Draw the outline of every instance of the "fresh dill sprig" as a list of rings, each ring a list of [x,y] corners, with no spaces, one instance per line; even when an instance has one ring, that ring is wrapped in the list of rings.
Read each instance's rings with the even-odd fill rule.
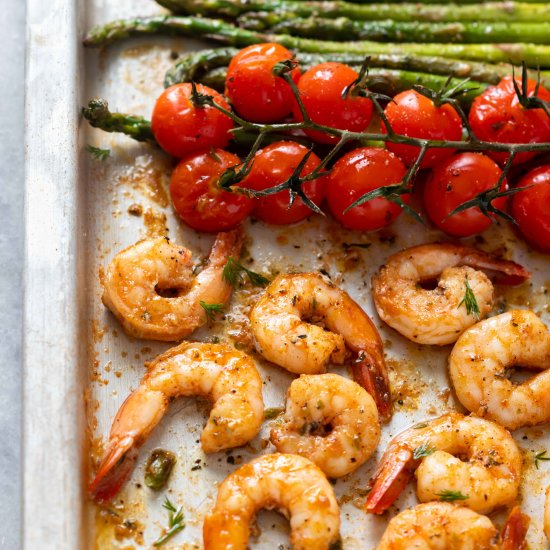
[[[450,502],[461,500],[467,500],[470,496],[464,494],[459,491],[448,490],[444,490],[435,494],[440,497],[441,501]]]
[[[169,512],[168,529],[165,534],[159,537],[153,544],[155,547],[159,547],[176,534],[185,528],[185,524],[183,510],[183,506],[176,508],[172,502],[165,496],[165,501],[162,506]]]
[[[547,457],[547,452],[548,451],[544,450],[535,455],[534,460],[536,469],[539,469],[539,461],[550,461],[550,457],[548,455]]]
[[[427,442],[420,445],[414,449],[413,454],[413,458],[415,461],[428,456],[435,452],[436,448],[432,446],[430,442]]]
[[[457,310],[463,304],[464,304],[468,315],[473,315],[478,321],[480,318],[480,311],[478,303],[474,293],[471,287],[467,278],[465,278],[465,293],[463,298],[459,304],[458,303]]]
[[[242,280],[244,275],[246,275],[253,286],[259,286],[264,287],[268,285],[270,281],[265,277],[255,272],[248,269],[230,256],[223,270],[222,277],[223,280],[234,286]]]
[[[90,153],[95,159],[102,160],[102,161],[107,159],[110,155],[110,150],[108,149],[103,149],[88,144],[85,148],[86,152]]]
[[[201,300],[200,305],[205,312],[208,322],[212,322],[216,320],[216,316],[222,312],[224,308],[224,304],[215,303],[211,304],[205,302]]]

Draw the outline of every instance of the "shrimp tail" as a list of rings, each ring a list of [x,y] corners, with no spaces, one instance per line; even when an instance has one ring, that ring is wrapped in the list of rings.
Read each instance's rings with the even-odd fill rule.
[[[373,479],[374,482],[368,495],[365,508],[367,513],[377,514],[381,514],[390,507],[404,489],[411,477],[413,472],[412,465],[414,461],[412,453],[409,449],[402,448],[394,452],[392,452],[383,457],[380,466]]]
[[[126,437],[110,447],[100,466],[94,479],[89,486],[89,491],[93,498],[98,502],[109,501],[115,496],[126,482],[134,469],[138,455],[138,451],[134,444],[134,438],[130,437]]]
[[[359,356],[360,359],[353,364],[353,375],[356,382],[367,390],[367,391],[373,398],[376,404],[381,422],[386,422],[392,417],[392,408],[391,395],[387,370],[383,359],[378,359],[371,356],[362,351]]]
[[[530,278],[531,274],[526,268],[512,261],[495,258],[494,256],[472,249],[462,260],[461,264],[474,268],[482,270],[498,284],[509,285],[513,286],[521,284]]]
[[[222,232],[217,234],[216,238],[211,250],[209,257],[209,266],[216,267],[224,266],[230,256],[237,260],[240,256],[244,238],[244,234],[241,227],[237,227],[237,228],[227,232]]]
[[[525,550],[527,547],[525,539],[527,531],[529,526],[530,520],[529,516],[521,512],[519,506],[515,506],[512,510],[502,530],[502,539],[501,550]]]

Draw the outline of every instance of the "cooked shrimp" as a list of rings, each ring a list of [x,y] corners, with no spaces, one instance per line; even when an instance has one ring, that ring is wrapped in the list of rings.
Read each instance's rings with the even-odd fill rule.
[[[378,550],[412,550],[417,549],[430,550],[521,550],[524,546],[525,532],[528,525],[528,517],[520,513],[518,508],[514,508],[507,523],[511,528],[504,530],[502,538],[490,519],[467,508],[444,502],[430,502],[416,506],[400,513],[391,520],[378,546]],[[513,528],[519,523],[524,529],[517,530]]]
[[[375,402],[363,388],[351,380],[335,374],[324,374],[320,375],[303,375],[293,381],[288,390],[284,422],[271,430],[271,441],[280,452],[298,454],[310,459],[330,477],[335,478],[343,476],[355,470],[365,462],[374,453],[380,438],[380,426]]]
[[[183,339],[207,321],[206,313],[200,303],[202,301],[208,304],[225,304],[231,296],[232,286],[222,279],[223,269],[229,257],[238,258],[242,244],[242,234],[240,229],[225,233],[219,233],[211,251],[207,265],[195,278],[190,264],[191,252],[187,249],[174,244],[164,237],[143,240],[118,253],[112,260],[102,281],[104,291],[102,299],[105,306],[109,308],[122,324],[126,332],[138,338],[166,341],[175,341]]]
[[[544,527],[544,531],[547,538],[550,542],[550,485],[546,488],[546,493],[544,509],[544,518],[543,523]]]
[[[290,540],[294,550],[328,550],[331,544],[338,540],[340,523],[338,506],[332,487],[320,469],[312,462],[301,456],[277,453],[259,457],[242,466],[227,477],[219,486],[216,504],[213,510],[205,519],[203,529],[204,550],[247,550],[250,531],[250,523],[257,511],[263,508],[280,510],[290,517]]]
[[[470,411],[478,415],[495,421],[509,429],[514,430],[523,426],[530,426],[550,421],[550,334],[545,325],[534,312],[526,310],[513,310],[485,320],[465,331],[454,346],[449,360],[450,374],[458,399]],[[544,371],[519,384],[511,382],[506,376],[510,367],[518,366]]]
[[[326,364],[329,360],[336,364],[341,364],[345,361],[346,345],[356,356],[353,367],[355,379],[374,397],[381,418],[386,421],[391,415],[391,400],[387,370],[384,359],[382,343],[378,332],[369,317],[351,297],[318,273],[279,275],[270,285],[253,309],[250,316],[257,350],[268,360],[294,373],[303,374],[316,374],[324,372]],[[314,322],[323,324],[318,326]]]
[[[398,496],[416,470],[418,499],[423,502],[434,500],[460,500],[460,503],[480,513],[487,513],[497,507],[507,505],[516,498],[520,482],[522,463],[520,451],[508,431],[493,422],[456,413],[449,413],[430,421],[411,427],[393,439],[384,454],[373,479],[373,487],[367,498],[366,508],[368,512],[379,514],[386,510]]]
[[[421,344],[444,345],[455,342],[461,333],[479,319],[472,311],[468,312],[464,298],[468,285],[475,297],[479,310],[479,318],[484,318],[493,307],[493,285],[483,270],[497,273],[503,283],[517,284],[527,279],[530,273],[514,262],[499,259],[473,248],[449,244],[428,244],[410,248],[391,256],[387,262],[372,279],[373,295],[376,308],[381,318],[389,325],[408,339]],[[422,288],[421,284],[438,279],[437,287],[432,290]]]
[[[206,426],[201,435],[201,445],[204,452],[211,453],[245,444],[258,434],[263,420],[262,383],[255,365],[250,357],[225,344],[183,343],[159,356],[147,365],[148,371],[135,391],[124,401],[115,418],[110,433],[106,452],[95,478],[90,486],[90,491],[97,500],[108,500],[116,494],[132,471],[137,455],[135,451],[146,439],[165,414],[170,400],[175,397],[196,395],[208,397],[214,403]]]

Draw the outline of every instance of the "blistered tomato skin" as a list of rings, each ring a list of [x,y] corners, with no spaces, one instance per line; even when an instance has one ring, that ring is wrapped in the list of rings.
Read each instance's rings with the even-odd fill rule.
[[[177,213],[186,224],[197,230],[207,232],[227,231],[234,228],[250,214],[254,205],[253,200],[241,194],[229,192],[221,189],[218,184],[219,178],[225,170],[240,163],[240,158],[224,150],[217,149],[210,152],[195,153],[181,160],[173,172],[170,182],[170,193],[173,205]]]
[[[168,88],[160,95],[155,104],[152,115],[152,130],[156,140],[165,151],[178,158],[182,158],[194,152],[226,147],[231,139],[230,130],[235,126],[230,117],[213,107],[208,105],[198,107],[194,105],[191,99],[192,87],[190,83],[175,84]],[[222,95],[208,87],[197,84],[197,91],[202,94],[208,95],[214,98],[215,103],[230,111],[230,106]]]
[[[250,173],[241,183],[241,187],[262,190],[275,186],[288,180],[310,149],[295,142],[285,141],[272,144],[258,151],[254,159]],[[253,216],[268,223],[279,225],[285,225],[299,222],[312,215],[313,211],[297,196],[293,204],[289,209],[290,195],[288,189],[272,195],[258,198],[253,211]],[[304,183],[302,188],[307,197],[319,207],[325,196],[326,177],[321,177]],[[309,175],[320,163],[320,159],[315,154],[311,153],[300,174],[302,176]]]
[[[475,99],[469,113],[469,122],[476,137],[481,140],[505,143],[533,143],[550,141],[550,119],[542,109],[526,109],[521,105],[514,88],[512,77],[505,77],[500,83],[487,89]],[[508,153],[502,152],[488,152],[488,154],[500,164],[504,165],[508,157]],[[534,157],[535,153],[525,152],[517,155],[514,160],[514,164],[524,162]],[[550,92],[540,85],[537,96],[546,101],[550,101]],[[528,96],[533,96],[536,86],[536,81],[528,79]],[[521,90],[521,79],[516,78],[516,82]]]
[[[341,97],[345,89],[358,78],[358,73],[349,66],[334,62],[326,62],[313,67],[304,73],[298,83],[300,97],[310,118],[316,123],[340,129],[359,132],[366,130],[372,117],[373,106],[371,100],[361,97],[349,95],[345,98]],[[311,130],[306,130],[307,135],[315,142],[333,144],[340,139],[336,136],[331,136],[325,133]],[[303,120],[298,103],[294,102],[293,115],[298,122]]]
[[[369,231],[379,229],[390,224],[401,214],[402,210],[400,206],[383,198],[377,198],[355,207],[344,213],[345,209],[362,196],[368,192],[383,186],[400,183],[405,175],[406,168],[400,159],[389,151],[380,148],[364,147],[352,151],[340,158],[335,164],[328,177],[327,194],[328,205],[335,218],[347,228],[357,230]],[[403,196],[404,202],[408,202],[408,196]]]
[[[239,51],[229,64],[226,80],[226,95],[239,115],[249,121],[268,123],[278,121],[291,113],[293,102],[293,93],[288,83],[282,77],[273,75],[273,68],[278,63],[292,58],[291,52],[281,45],[270,43],[252,45]],[[295,68],[290,74],[296,83],[300,77],[300,68]]]
[[[454,108],[447,103],[437,108],[432,100],[413,90],[409,90],[396,95],[385,109],[386,116],[393,130],[398,134],[418,138],[434,140],[461,141],[462,137],[462,123],[460,117]],[[387,148],[398,156],[408,166],[412,165],[416,160],[420,151],[420,147],[391,143],[387,143]],[[447,148],[434,149],[427,150],[427,152],[419,165],[424,168],[432,167],[453,154],[454,150]],[[385,126],[381,125],[384,132]]]
[[[514,195],[512,201],[512,214],[518,225],[521,232],[527,241],[536,249],[546,253],[550,253],[550,165],[546,164],[531,171],[522,178],[516,186],[521,187],[531,187]]]
[[[428,177],[424,190],[424,206],[432,222],[440,229],[450,235],[458,237],[468,237],[482,232],[488,228],[492,223],[491,219],[484,215],[478,207],[471,207],[461,212],[449,216],[458,206],[474,198],[480,193],[495,186],[501,176],[502,172],[498,165],[490,158],[484,154],[467,152],[459,154],[445,160],[434,168]],[[506,198],[502,197],[493,201],[492,205],[503,211],[506,206]],[[501,188],[502,192],[507,189],[506,179],[504,179]]]

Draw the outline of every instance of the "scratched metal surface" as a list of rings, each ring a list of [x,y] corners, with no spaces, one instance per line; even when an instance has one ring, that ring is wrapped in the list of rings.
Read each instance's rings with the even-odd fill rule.
[[[68,303],[79,298],[80,310],[61,321],[68,324],[81,320],[73,345],[66,355],[67,369],[80,369],[66,384],[76,412],[69,444],[76,461],[89,467],[88,454],[97,457],[118,407],[144,374],[144,362],[169,348],[170,344],[136,340],[126,335],[112,315],[102,306],[99,272],[118,251],[148,235],[167,232],[171,239],[190,248],[199,259],[208,252],[213,237],[197,234],[178,221],[165,196],[171,161],[159,152],[123,137],[105,134],[83,124],[66,145],[74,156],[75,184],[72,199],[80,217],[66,225],[65,248],[78,247],[67,263],[67,290],[60,289],[57,298]],[[383,427],[383,437],[375,456],[354,473],[334,485],[341,507],[343,549],[351,550],[375,547],[392,515],[417,502],[412,484],[384,518],[368,516],[361,510],[366,482],[388,440],[406,426],[449,410],[461,410],[450,388],[446,362],[450,347],[439,349],[414,345],[384,325],[374,311],[370,293],[370,277],[391,253],[412,245],[442,239],[442,235],[402,216],[396,225],[381,234],[361,234],[344,231],[334,221],[317,217],[293,227],[280,229],[258,223],[246,225],[247,251],[254,269],[268,275],[283,271],[325,270],[365,308],[382,332],[397,402],[391,423]],[[166,548],[201,548],[202,517],[212,506],[217,483],[242,463],[261,453],[274,451],[270,443],[262,450],[269,433],[269,421],[249,447],[205,456],[197,442],[205,419],[205,405],[191,398],[177,400],[140,450],[140,457],[130,482],[108,509],[99,509],[85,499],[86,470],[77,490],[67,483],[65,494],[83,504],[82,517],[78,532],[88,548],[149,548],[167,523],[162,504],[165,496],[184,506],[186,528],[166,544]],[[83,85],[73,90],[80,103],[97,96],[107,98],[112,108],[149,117],[155,99],[162,89],[162,76],[173,61],[171,53],[202,47],[196,40],[151,39],[123,43],[102,52],[73,53]],[[507,228],[496,226],[479,245],[482,249],[503,251],[505,255],[527,265],[534,272],[530,283],[505,295],[507,306],[532,307],[548,322],[549,260],[529,251]],[[517,431],[515,436],[526,455],[526,470],[522,490],[523,510],[533,517],[528,537],[532,548],[543,548],[542,505],[545,487],[549,481],[547,464],[535,470],[532,455],[549,446],[546,428]],[[191,338],[203,341],[214,336],[249,347],[246,313],[257,294],[236,291],[225,319],[196,332]],[[95,0],[86,2],[82,12],[73,14],[80,30],[115,18],[161,11],[149,0]],[[171,449],[179,458],[167,489],[157,494],[143,485],[143,464],[153,448]],[[259,515],[257,536],[252,540],[252,548],[289,548],[287,521],[278,514],[263,512]],[[282,406],[291,375],[253,355],[263,378],[265,407]],[[112,150],[104,163],[81,153],[86,143]],[[71,506],[65,501],[65,522],[80,513],[79,505]],[[28,268],[34,274],[36,244],[27,252]],[[348,249],[343,244],[353,242],[372,243],[368,249]],[[56,296],[50,295],[41,303],[32,306],[47,311]],[[128,214],[128,206],[138,204],[143,210],[141,217]],[[59,406],[60,395],[53,395],[50,405],[43,399],[42,407]],[[51,209],[67,208],[67,200],[58,197]],[[38,386],[28,384],[27,400],[38,392]],[[84,433],[82,413],[85,403],[88,434]],[[124,519],[133,521],[134,529],[119,527]],[[26,531],[32,525],[29,511],[24,522]],[[29,535],[26,540],[29,548],[36,539]],[[90,435],[91,447],[86,449],[86,435]],[[47,511],[31,510],[42,518]],[[31,366],[27,359],[27,374],[33,376]],[[36,196],[28,199],[38,208]],[[31,481],[24,496],[29,499]],[[345,368],[332,369],[346,375]],[[76,547],[70,543],[56,547]],[[40,498],[48,499],[45,489]]]

